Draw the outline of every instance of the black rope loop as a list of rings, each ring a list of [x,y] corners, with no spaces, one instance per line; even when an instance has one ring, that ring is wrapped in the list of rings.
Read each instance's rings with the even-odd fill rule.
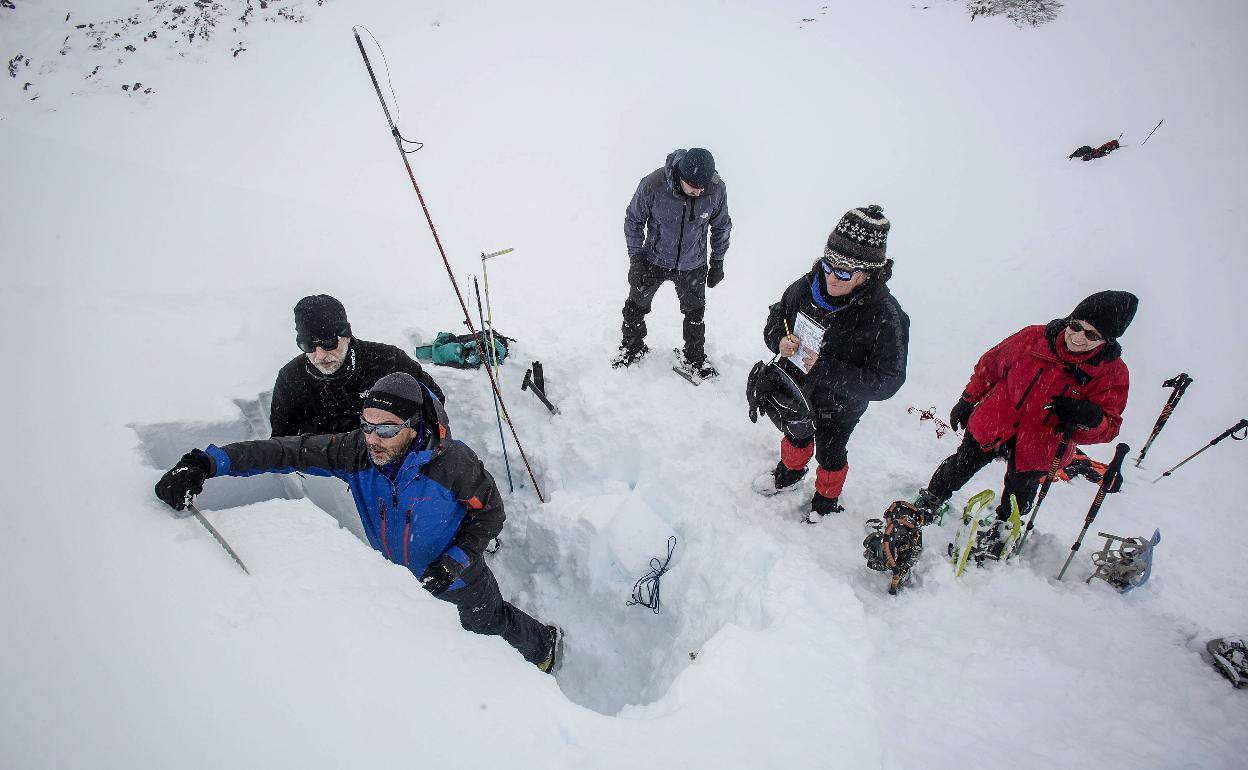
[[[640,605],[650,608],[657,615],[660,611],[660,577],[669,570],[669,566],[677,541],[676,535],[668,537],[668,547],[666,559],[661,563],[657,557],[650,559],[650,571],[635,583],[632,593],[632,598],[625,602],[627,606]]]

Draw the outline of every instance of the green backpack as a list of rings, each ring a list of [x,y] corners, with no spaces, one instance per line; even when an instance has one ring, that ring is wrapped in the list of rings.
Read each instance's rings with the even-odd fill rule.
[[[472,334],[456,335],[450,332],[440,332],[431,344],[415,347],[416,358],[435,364],[457,368],[480,368],[483,354],[488,356],[489,333],[479,333],[480,340]],[[512,339],[494,331],[493,336],[495,360],[501,364],[507,357],[509,343]]]

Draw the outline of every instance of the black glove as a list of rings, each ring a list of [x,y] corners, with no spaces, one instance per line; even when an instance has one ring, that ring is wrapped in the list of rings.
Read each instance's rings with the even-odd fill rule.
[[[706,287],[713,288],[719,284],[724,279],[723,261],[711,261],[706,280]]]
[[[462,582],[459,586],[454,585],[471,561],[465,552],[457,546],[452,546],[449,550],[428,566],[420,578],[421,585],[434,596],[439,596],[443,594],[449,589],[462,587]]]
[[[958,403],[952,409],[950,415],[950,426],[955,431],[961,430],[967,427],[971,415],[975,407],[975,405],[963,399],[959,399]]]
[[[215,473],[212,459],[201,450],[196,449],[184,455],[172,469],[165,473],[155,486],[155,493],[158,498],[177,511],[183,510],[193,496],[202,492],[204,481]]]
[[[1103,409],[1096,404],[1086,400],[1060,396],[1054,396],[1046,407],[1058,418],[1057,432],[1064,432],[1067,426],[1072,426],[1078,428],[1093,428],[1100,424],[1103,418]]]

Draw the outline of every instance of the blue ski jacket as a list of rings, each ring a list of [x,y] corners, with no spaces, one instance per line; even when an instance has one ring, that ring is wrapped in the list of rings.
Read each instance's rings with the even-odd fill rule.
[[[329,435],[300,435],[209,446],[205,451],[214,464],[213,476],[248,476],[264,473],[305,473],[339,478],[348,483],[369,543],[390,561],[404,566],[419,578],[430,564],[446,553],[464,568],[481,559],[487,542],[500,533],[505,517],[501,498],[493,479],[474,452],[461,441],[452,440],[441,403],[434,397],[426,398],[426,417],[438,421],[425,449],[408,452],[393,482],[378,470],[371,459],[361,430]],[[462,587],[459,579],[450,588]]]

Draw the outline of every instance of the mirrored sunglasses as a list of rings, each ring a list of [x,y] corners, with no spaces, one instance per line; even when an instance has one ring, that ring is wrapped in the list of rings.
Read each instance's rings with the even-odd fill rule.
[[[410,427],[410,419],[398,424],[374,424],[367,421],[361,417],[360,422],[360,429],[366,434],[371,434],[375,432],[380,438],[387,439],[393,438],[399,434],[405,427]]]
[[[1073,319],[1068,321],[1068,328],[1072,331],[1083,334],[1087,340],[1094,342],[1102,341],[1106,339],[1104,335],[1093,329],[1084,325]]]
[[[835,267],[825,258],[821,260],[822,267],[825,273],[834,275],[838,280],[845,281],[851,280],[854,274],[863,271],[861,269],[847,270]]]

